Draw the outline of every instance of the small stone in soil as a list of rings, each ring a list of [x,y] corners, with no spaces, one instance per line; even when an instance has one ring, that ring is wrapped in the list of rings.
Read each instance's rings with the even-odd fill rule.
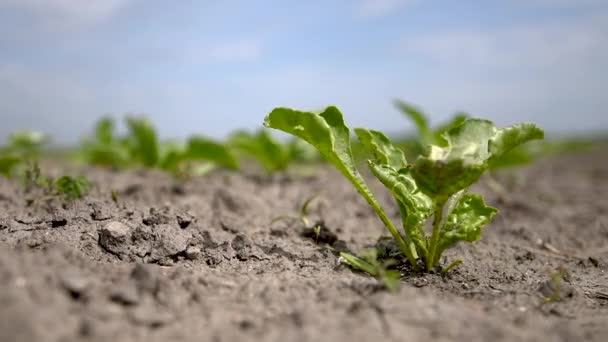
[[[185,252],[185,257],[190,260],[194,260],[198,259],[201,255],[201,250],[199,247],[191,246],[187,248]]]
[[[100,231],[99,244],[110,252],[119,253],[123,251],[123,245],[127,238],[129,231],[129,227],[122,223],[117,221],[113,221],[105,225]]]

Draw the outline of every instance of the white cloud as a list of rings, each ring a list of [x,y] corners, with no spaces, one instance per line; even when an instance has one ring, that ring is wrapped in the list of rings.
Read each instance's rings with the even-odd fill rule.
[[[409,61],[414,60],[424,65],[424,80],[420,80],[406,91],[411,100],[422,104],[429,103],[431,109],[439,112],[447,110],[451,107],[470,111],[474,114],[489,117],[503,124],[526,120],[534,120],[550,131],[561,130],[579,131],[608,128],[608,117],[602,114],[607,103],[604,91],[608,86],[608,17],[602,13],[584,16],[578,19],[554,24],[538,23],[531,25],[482,31],[466,30],[438,32],[426,34],[405,36],[400,47],[403,58]]]
[[[416,57],[445,66],[472,66],[485,68],[490,67],[555,69],[561,67],[573,68],[577,66],[592,63],[603,63],[608,57],[608,18],[604,15],[589,18],[573,23],[560,23],[556,25],[534,25],[488,31],[479,31],[465,30],[440,32],[418,35],[406,35],[399,46],[406,56]]]
[[[360,0],[357,5],[356,10],[355,9],[357,15],[363,17],[380,17],[385,16],[391,14],[409,4],[415,2],[415,0]]]
[[[107,19],[130,2],[135,0],[0,0],[0,9],[5,8],[22,11],[34,16],[37,20],[36,24],[42,28],[56,30],[68,30],[77,27],[92,25]]]

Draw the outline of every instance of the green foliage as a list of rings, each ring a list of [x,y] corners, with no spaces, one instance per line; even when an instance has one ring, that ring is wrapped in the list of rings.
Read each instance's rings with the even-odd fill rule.
[[[53,184],[56,192],[60,195],[67,201],[71,201],[82,198],[89,191],[90,185],[89,181],[83,176],[79,176],[73,177],[68,175],[64,175],[56,180]]]
[[[451,120],[435,128],[431,128],[429,123],[428,116],[422,110],[415,106],[406,102],[399,100],[395,100],[394,105],[407,117],[413,122],[417,129],[417,137],[414,139],[405,141],[404,143],[407,147],[407,151],[413,156],[415,157],[424,153],[424,149],[429,145],[446,146],[447,142],[444,137],[444,133],[453,127],[460,125],[469,115],[461,112],[456,114]]]
[[[384,260],[380,260],[377,248],[372,248],[362,252],[357,256],[342,251],[339,255],[351,265],[365,272],[379,280],[388,290],[393,292],[398,290],[400,274],[398,270],[388,268],[395,264],[395,261],[391,259]]]
[[[25,192],[29,192],[32,188],[48,188],[51,182],[48,177],[42,175],[38,162],[34,161],[27,163],[23,171],[22,179]]]
[[[297,136],[310,143],[344,175],[377,213],[413,267],[418,270],[418,260],[424,262],[426,271],[430,271],[437,265],[444,250],[461,241],[473,242],[480,239],[482,228],[490,222],[497,213],[497,209],[487,206],[481,196],[466,193],[469,186],[476,182],[492,163],[508,152],[528,141],[543,138],[543,131],[532,124],[521,124],[502,129],[496,128],[490,121],[478,119],[467,119],[447,129],[442,136],[441,145],[430,145],[414,164],[408,164],[403,151],[391,143],[383,133],[362,128],[354,129],[363,146],[372,153],[373,158],[367,162],[374,176],[393,194],[401,215],[404,235],[392,223],[369,189],[356,167],[352,157],[349,127],[345,125],[342,115],[336,107],[329,107],[319,114],[277,107],[265,118],[265,125]],[[432,232],[429,237],[425,227],[432,216]],[[362,263],[352,264],[371,274],[369,270],[361,267]]]
[[[127,117],[126,122],[130,133],[126,140],[130,151],[130,156],[145,166],[150,167],[158,166],[159,160],[159,145],[156,131],[150,121],[145,118]]]
[[[8,140],[8,145],[0,150],[0,173],[6,177],[11,177],[14,173],[22,174],[35,163],[37,167],[37,160],[44,146],[49,140],[48,136],[40,132],[24,130],[12,133]],[[14,171],[19,168],[18,172]]]
[[[6,177],[11,177],[14,169],[21,161],[22,160],[18,157],[13,155],[7,155],[3,156],[0,156],[0,174],[4,175]]]
[[[110,117],[104,117],[99,120],[95,126],[94,136],[85,140],[82,144],[80,154],[88,164],[109,167],[120,168],[128,166],[131,161],[130,149],[128,148],[127,139],[118,137],[115,131],[115,121]]]
[[[171,142],[161,142],[155,129],[149,120],[139,117],[127,117],[125,122],[129,132],[124,136],[118,136],[115,131],[115,124],[113,118],[105,117],[98,121],[95,128],[95,135],[84,142],[81,150],[81,154],[87,162],[93,165],[108,166],[119,168],[138,166],[161,169],[177,176],[188,176],[196,173],[200,162],[206,163],[205,165],[219,165],[233,169],[239,169],[238,162],[226,146],[204,137],[196,136],[191,137],[186,144]],[[204,170],[211,170],[207,166]]]
[[[244,131],[239,131],[232,134],[229,138],[227,144],[231,147],[244,154],[257,160],[268,173],[286,170],[289,165],[297,161],[311,161],[316,159],[316,151],[307,144],[302,144],[300,139],[294,139],[285,144],[281,143],[272,137],[267,130],[263,129],[254,134]]]
[[[213,141],[207,138],[199,136],[194,136],[189,139],[187,149],[184,158],[186,160],[201,160],[210,161],[228,168],[236,170],[239,169],[239,164],[234,156],[225,145]]]
[[[43,147],[49,140],[49,137],[45,134],[35,131],[24,130],[15,132],[10,135],[8,149],[13,153],[24,159],[33,159],[38,158]]]

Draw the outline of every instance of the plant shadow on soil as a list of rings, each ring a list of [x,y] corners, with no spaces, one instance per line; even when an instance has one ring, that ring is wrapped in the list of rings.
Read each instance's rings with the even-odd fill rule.
[[[440,271],[417,275],[404,268],[401,289],[395,294],[382,290],[377,281],[338,262],[337,250],[360,251],[386,232],[375,214],[339,174],[325,166],[306,178],[249,176],[222,171],[181,183],[155,170],[115,171],[93,168],[82,169],[93,184],[91,195],[68,205],[56,201],[26,206],[18,181],[0,180],[0,341],[74,341],[257,340],[423,340],[579,340],[604,341],[608,339],[608,197],[608,162],[603,149],[545,160],[526,168],[506,172],[497,178],[510,187],[509,199],[498,199],[482,181],[471,190],[482,194],[501,211],[477,244],[459,244],[445,253],[442,266],[461,258],[464,263],[444,275]],[[296,212],[304,199],[321,192],[318,204],[311,209],[311,220],[324,223],[319,236],[295,223],[268,224],[274,216]],[[373,181],[370,185],[396,221],[399,212],[391,206],[391,196]],[[59,174],[67,167],[48,162],[44,169]],[[560,268],[568,273],[557,283],[553,277]],[[557,293],[556,297],[547,303],[543,300]],[[118,194],[116,203],[110,193]]]

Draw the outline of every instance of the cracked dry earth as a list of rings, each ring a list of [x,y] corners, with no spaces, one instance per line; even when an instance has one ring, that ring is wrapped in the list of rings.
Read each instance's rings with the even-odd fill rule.
[[[400,290],[394,294],[382,290],[374,279],[339,264],[335,251],[345,249],[356,251],[375,242],[385,232],[379,220],[348,183],[326,165],[309,177],[245,175],[222,171],[181,183],[162,173],[146,170],[120,172],[91,168],[81,170],[94,184],[92,192],[84,199],[65,205],[58,200],[28,205],[19,183],[0,178],[0,341],[313,341],[320,340],[343,341],[608,341],[608,181],[608,163],[604,148],[541,161],[533,166],[500,174],[498,179],[511,190],[509,197],[500,199],[481,182],[471,190],[484,194],[488,202],[500,208],[499,215],[476,244],[461,244],[447,252],[443,265],[460,257],[465,263],[446,274],[413,274],[405,269]],[[296,222],[269,223],[275,216],[296,213],[304,200],[318,192],[322,195],[311,209],[311,220],[324,221],[325,229],[317,242]],[[555,293],[550,274],[560,267],[568,271],[556,301],[542,305],[543,298]],[[376,182],[370,183],[393,217],[399,218],[389,196]],[[50,165],[43,168],[56,175],[65,170]],[[118,203],[112,201],[111,190],[118,193]]]

